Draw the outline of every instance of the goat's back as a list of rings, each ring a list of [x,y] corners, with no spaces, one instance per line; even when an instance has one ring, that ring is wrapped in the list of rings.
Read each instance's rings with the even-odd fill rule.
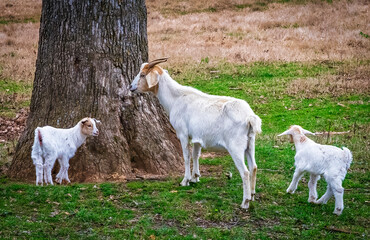
[[[199,142],[204,147],[209,148],[226,145],[232,137],[236,140],[247,141],[248,133],[250,125],[247,121],[248,117],[256,116],[250,107],[248,103],[242,100],[230,97],[209,95],[204,93],[200,94],[190,94],[182,96],[176,103],[176,107],[173,108],[170,114],[170,121],[178,133],[187,135],[194,140],[192,142]]]

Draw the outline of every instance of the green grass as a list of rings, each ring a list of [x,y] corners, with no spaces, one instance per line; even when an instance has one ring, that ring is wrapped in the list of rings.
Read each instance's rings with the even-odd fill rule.
[[[27,81],[21,81],[17,82],[10,79],[5,79],[1,77],[1,69],[0,72],[0,117],[13,118],[20,109],[25,108],[29,106],[32,92],[32,83]]]
[[[35,23],[40,22],[40,16],[35,16],[33,17],[26,18],[20,19],[4,18],[0,18],[0,25],[4,25],[18,23]]]
[[[170,178],[164,181],[136,181],[124,183],[79,184],[37,187],[31,184],[11,182],[6,178],[0,179],[0,235],[5,238],[37,239],[46,238],[94,239],[98,238],[127,239],[268,239],[272,238],[315,239],[367,239],[369,222],[369,144],[368,140],[369,118],[369,94],[340,94],[336,96],[320,94],[308,99],[299,94],[293,95],[286,94],[290,82],[296,79],[316,78],[339,73],[345,68],[355,68],[359,66],[369,66],[369,62],[351,63],[326,62],[322,63],[257,63],[246,65],[234,65],[226,63],[211,67],[208,60],[198,65],[186,67],[180,71],[176,69],[168,69],[173,77],[183,84],[190,85],[208,93],[238,97],[249,102],[253,109],[263,120],[263,133],[257,138],[256,157],[259,170],[257,178],[257,198],[248,211],[244,211],[239,208],[242,198],[242,183],[230,156],[219,157],[212,159],[201,159],[201,170],[206,168],[210,170],[208,175],[202,177],[200,182],[187,187],[179,187],[180,178]],[[317,136],[312,137],[316,142],[341,146],[346,146],[353,151],[354,160],[343,184],[345,189],[344,200],[345,207],[342,215],[338,217],[332,213],[334,209],[334,199],[330,200],[327,205],[315,205],[308,203],[307,174],[301,181],[295,194],[289,195],[285,193],[294,172],[294,151],[286,138],[276,138],[277,134],[287,129],[292,124],[298,124],[311,131],[320,131],[324,130],[339,131],[351,130],[350,134],[333,136],[329,138]],[[318,184],[319,197],[326,191],[326,183],[321,179]],[[228,180],[225,175],[230,170],[234,177]],[[338,102],[348,107],[339,106]]]
[[[277,4],[305,5],[311,3],[332,3],[332,0],[255,0],[253,1],[249,1],[248,3],[236,4],[232,2],[228,2],[226,1],[218,4],[216,3],[210,6],[206,5],[202,7],[194,8],[190,6],[186,7],[181,7],[181,5],[176,5],[162,6],[158,9],[164,16],[175,15],[184,15],[198,13],[212,13],[221,12],[225,10],[238,11],[248,8],[252,11],[265,11],[269,9],[271,4]],[[297,27],[296,25],[291,27]]]

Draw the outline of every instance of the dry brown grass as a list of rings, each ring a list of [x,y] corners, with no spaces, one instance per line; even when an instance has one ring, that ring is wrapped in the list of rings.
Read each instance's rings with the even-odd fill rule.
[[[42,0],[1,0],[0,3],[0,20],[2,20],[12,22],[21,22],[26,21],[31,19],[36,20],[40,19],[41,11],[41,4]]]
[[[339,75],[329,75],[325,77],[321,78],[315,78],[297,79],[291,82],[286,92],[290,95],[297,96],[297,95],[306,98],[314,98],[321,95],[327,95],[335,97],[342,95],[353,94],[370,94],[370,70],[369,66],[362,65],[356,68],[344,69],[340,73]]]
[[[150,56],[151,59],[164,56],[172,57],[170,63],[175,65],[187,62],[199,61],[203,58],[208,57],[213,61],[225,60],[231,62],[241,63],[257,61],[301,61],[324,60],[365,59],[370,55],[370,41],[359,34],[361,32],[370,33],[370,27],[368,19],[369,4],[365,1],[355,1],[351,3],[344,1],[336,2],[332,4],[324,3],[309,3],[305,5],[289,4],[270,4],[268,9],[264,11],[252,11],[249,7],[241,10],[227,10],[215,13],[205,12],[173,16],[163,16],[159,11],[149,11],[148,22],[148,32]]]
[[[282,4],[274,3],[266,5],[263,11],[258,11],[252,6],[269,1],[243,0],[221,0],[217,1],[195,0],[184,1],[180,0],[147,0],[148,14],[149,59],[166,56],[171,58],[168,64],[172,67],[180,67],[185,63],[196,63],[207,57],[210,59],[210,64],[215,64],[219,61],[228,61],[234,63],[241,63],[257,61],[298,61],[367,59],[370,55],[370,39],[359,35],[361,31],[370,35],[370,24],[368,20],[369,5],[367,0],[349,1],[336,1],[332,4],[320,1],[316,1],[305,4]],[[17,24],[0,25],[0,65],[2,69],[2,77],[18,80],[22,79],[32,81],[35,68],[39,23],[19,23]],[[0,2],[0,9],[6,9],[0,14],[0,18],[14,18],[23,19],[40,14],[41,8],[41,0],[28,1],[22,0],[5,0]]]
[[[32,23],[18,24],[12,23],[14,24],[0,25],[0,77],[5,79],[9,78],[18,81],[22,80],[27,81],[33,81],[33,78],[35,70],[35,64],[37,53],[39,23]]]

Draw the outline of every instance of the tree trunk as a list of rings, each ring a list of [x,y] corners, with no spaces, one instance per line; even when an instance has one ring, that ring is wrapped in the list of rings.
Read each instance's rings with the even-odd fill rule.
[[[105,1],[85,0],[53,1],[43,0],[39,44],[34,85],[31,102],[30,113],[26,128],[19,140],[14,158],[8,173],[10,177],[23,180],[35,180],[35,170],[30,156],[35,127],[48,125],[61,128],[71,128],[83,117],[90,116],[101,120],[102,124],[98,126],[100,134],[97,138],[89,137],[84,145],[80,147],[70,162],[69,176],[73,182],[102,181],[124,176],[132,177],[136,172],[162,175],[176,173],[182,168],[181,147],[173,129],[170,125],[168,119],[156,98],[146,94],[133,96],[128,89],[130,83],[138,72],[142,62],[147,61],[148,56],[145,0],[110,0]],[[54,167],[54,173],[58,170]]]

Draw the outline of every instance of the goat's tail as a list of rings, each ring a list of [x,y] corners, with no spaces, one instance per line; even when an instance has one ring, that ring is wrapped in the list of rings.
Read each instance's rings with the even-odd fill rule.
[[[343,146],[343,150],[345,154],[345,158],[346,168],[348,170],[353,159],[352,153],[351,152],[348,148],[344,147]]]
[[[42,137],[41,132],[38,128],[37,130],[38,134],[38,140],[41,147],[42,145],[43,140]]]
[[[43,149],[42,151],[43,141],[43,137],[41,133],[40,128],[36,128],[35,131],[34,142],[32,148],[31,157],[33,160],[34,164],[35,164],[40,160],[42,153]]]
[[[34,139],[33,148],[36,148],[41,150],[43,145],[43,137],[41,131],[39,127],[38,126],[35,130],[35,134]]]
[[[252,128],[253,133],[258,134],[256,133],[260,133],[262,132],[261,127],[262,122],[260,118],[256,115],[250,115],[252,116],[248,116],[246,120]]]

